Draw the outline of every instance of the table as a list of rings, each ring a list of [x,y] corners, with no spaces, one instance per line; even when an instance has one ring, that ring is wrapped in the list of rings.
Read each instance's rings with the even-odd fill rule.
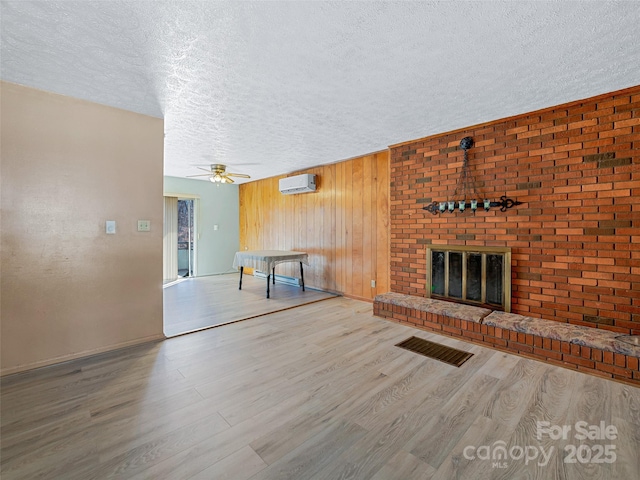
[[[266,298],[270,298],[270,283],[271,277],[273,274],[273,284],[275,284],[275,265],[287,262],[298,262],[300,266],[301,284],[303,292],[305,291],[303,269],[303,263],[309,266],[308,259],[308,254],[304,252],[275,250],[258,250],[254,251],[241,251],[236,253],[234,258],[233,267],[240,269],[240,274],[239,289],[242,290],[242,280],[244,266],[267,273],[267,285]]]

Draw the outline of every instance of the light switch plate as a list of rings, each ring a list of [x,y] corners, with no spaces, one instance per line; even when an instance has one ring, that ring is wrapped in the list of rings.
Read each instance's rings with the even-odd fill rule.
[[[116,222],[112,220],[107,220],[106,223],[106,234],[115,234],[116,232]]]
[[[148,220],[138,220],[138,231],[141,232],[146,232],[150,231],[150,221]]]

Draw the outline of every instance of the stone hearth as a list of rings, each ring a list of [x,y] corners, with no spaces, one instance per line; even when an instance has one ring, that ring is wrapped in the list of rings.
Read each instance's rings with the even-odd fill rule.
[[[640,348],[617,340],[618,333],[600,329],[523,316],[517,314],[494,311],[478,307],[395,293],[377,295],[374,301],[374,314],[388,320],[405,323],[418,328],[452,336],[460,339],[548,362],[568,368],[575,369],[633,384],[640,385]]]

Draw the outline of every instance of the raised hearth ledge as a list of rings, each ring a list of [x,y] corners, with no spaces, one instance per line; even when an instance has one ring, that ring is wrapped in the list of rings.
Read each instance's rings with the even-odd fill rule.
[[[374,302],[386,303],[402,307],[473,322],[526,334],[563,341],[570,343],[636,357],[640,357],[640,348],[614,339],[622,334],[606,330],[562,323],[543,319],[535,318],[456,303],[390,292],[376,296]]]
[[[483,318],[492,313],[492,310],[484,308],[427,298],[390,292],[375,296],[374,302],[380,302],[439,315],[442,315],[481,324]]]
[[[606,330],[562,323],[449,302],[390,292],[376,296],[374,300],[374,315],[427,330],[445,334],[491,347],[535,358],[546,362],[640,385],[640,348],[615,339],[621,334]]]
[[[622,334],[606,330],[557,322],[538,318],[527,317],[511,313],[495,311],[483,319],[482,324],[514,331],[567,342],[579,345],[636,357],[640,357],[640,347],[634,346],[615,339]]]

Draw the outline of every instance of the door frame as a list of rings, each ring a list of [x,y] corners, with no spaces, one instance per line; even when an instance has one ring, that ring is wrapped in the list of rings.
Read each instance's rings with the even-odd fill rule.
[[[198,276],[198,263],[199,237],[200,239],[199,230],[200,204],[200,195],[187,193],[172,193],[168,192],[163,195],[168,196],[175,197],[179,200],[193,200],[193,252],[193,260],[192,273],[194,278]]]

